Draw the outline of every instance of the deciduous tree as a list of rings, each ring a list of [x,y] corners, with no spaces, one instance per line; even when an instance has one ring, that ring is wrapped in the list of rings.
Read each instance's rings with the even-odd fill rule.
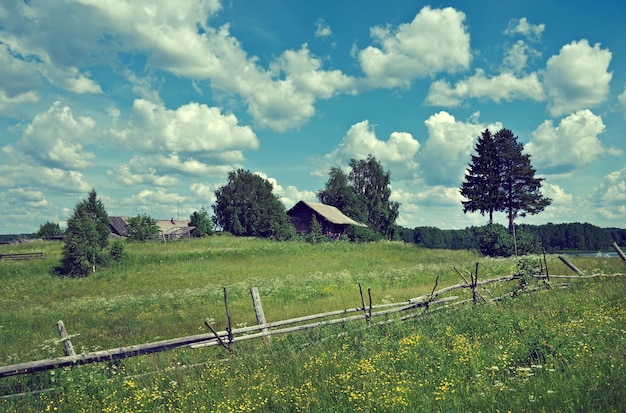
[[[190,216],[190,221],[189,226],[195,227],[194,236],[198,237],[202,237],[212,235],[214,231],[214,227],[213,222],[209,216],[209,214],[203,206],[199,211],[194,211]]]
[[[370,154],[366,160],[351,159],[349,164],[351,168],[351,172],[347,175],[338,167],[331,168],[328,180],[324,189],[319,191],[317,195],[320,202],[336,207],[349,217],[367,225],[369,229],[388,239],[392,239],[399,207],[399,203],[388,200],[391,194],[390,183],[390,172],[384,170],[379,161]],[[357,233],[367,232],[369,230],[357,229]]]
[[[395,202],[389,200],[391,194],[390,183],[390,172],[384,170],[380,163],[375,157],[370,154],[366,160],[358,160],[352,159],[350,162],[351,171],[348,178],[354,193],[363,200],[366,208],[366,214],[368,227],[378,232],[384,237],[391,239],[395,222],[399,212],[399,203]]]
[[[348,175],[344,173],[340,167],[332,167],[329,172],[329,178],[325,185],[325,188],[317,192],[317,198],[322,203],[336,207],[347,216],[359,222],[365,222],[367,219],[367,210],[364,199],[356,195],[348,180]]]
[[[150,216],[144,213],[145,214],[139,214],[135,217],[130,218],[128,221],[128,239],[135,241],[144,242],[159,235],[160,231],[156,219],[151,218]]]
[[[41,225],[37,233],[37,237],[41,238],[50,237],[55,237],[63,235],[63,232],[60,227],[58,223],[47,222]]]
[[[277,196],[273,194],[273,187],[271,183],[263,178],[246,170],[240,169],[228,173],[228,183],[215,191],[216,201],[213,206],[215,223],[224,230],[238,236],[254,236],[281,239],[289,239],[295,234],[295,230],[289,221],[285,208]]]

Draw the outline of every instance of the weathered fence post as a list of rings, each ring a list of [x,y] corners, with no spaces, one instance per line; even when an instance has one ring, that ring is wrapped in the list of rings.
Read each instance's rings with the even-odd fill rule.
[[[368,324],[372,317],[372,311],[373,305],[371,291],[371,287],[368,287],[369,305],[368,320]]]
[[[369,324],[369,316],[367,311],[366,310],[365,302],[363,292],[361,283],[359,282],[358,284],[360,296],[361,298],[362,307],[361,307],[364,314],[365,315],[366,323]]]
[[[620,248],[615,241],[612,245],[614,249],[620,257],[622,260],[622,261],[626,263],[626,257]]]
[[[545,248],[542,248],[543,252],[543,258],[546,274],[546,281],[548,282],[550,281],[549,277],[549,273],[547,261],[546,256],[546,252]]]
[[[578,275],[583,275],[581,271],[573,264],[566,259],[566,258],[561,255],[559,255],[558,258],[567,266]]]
[[[233,342],[233,336],[232,321],[230,312],[228,304],[227,294],[227,290],[226,287],[223,287],[223,294],[225,307],[228,323],[227,331],[228,335],[229,343],[229,349],[232,344]]]
[[[250,288],[253,304],[258,325],[265,325],[266,321],[261,301],[259,292],[257,287]],[[270,331],[265,327],[260,330],[263,334],[263,341],[267,343],[270,341],[270,336],[266,334]]]
[[[472,285],[472,291],[473,305],[477,304],[477,293],[476,289],[478,281],[478,268],[479,264],[477,261],[475,271],[475,275],[471,275],[472,282],[471,287]]]
[[[64,354],[67,356],[74,356],[76,355],[68,333],[63,321],[59,320],[57,324],[57,328],[63,342],[64,350]]]

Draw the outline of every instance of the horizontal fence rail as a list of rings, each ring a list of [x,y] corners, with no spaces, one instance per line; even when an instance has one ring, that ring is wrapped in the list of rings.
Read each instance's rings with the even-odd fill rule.
[[[23,260],[39,259],[43,259],[44,257],[44,252],[32,252],[30,253],[18,253],[0,254],[0,259]]]

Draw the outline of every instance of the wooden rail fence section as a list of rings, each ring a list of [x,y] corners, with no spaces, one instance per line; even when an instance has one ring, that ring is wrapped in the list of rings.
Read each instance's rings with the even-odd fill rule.
[[[470,281],[459,271],[455,270],[465,282],[436,290],[439,278],[438,276],[431,294],[425,295],[397,303],[390,303],[373,305],[371,291],[368,287],[368,304],[366,304],[362,288],[358,283],[362,306],[357,308],[350,308],[273,322],[266,322],[258,289],[252,287],[251,294],[258,325],[232,329],[232,322],[228,306],[226,289],[224,286],[224,299],[229,327],[224,331],[216,331],[212,326],[209,319],[205,320],[205,325],[212,332],[154,342],[80,354],[75,353],[71,340],[73,336],[69,335],[63,321],[58,321],[57,326],[64,348],[64,357],[53,358],[5,366],[0,366],[0,378],[26,374],[70,366],[110,361],[187,347],[197,348],[220,345],[232,352],[232,344],[240,341],[261,338],[266,342],[273,335],[286,333],[359,320],[365,320],[369,326],[372,318],[417,309],[424,309],[421,313],[415,313],[399,318],[403,320],[417,316],[434,306],[443,305],[438,308],[445,308],[451,305],[461,304],[468,301],[454,302],[460,297],[454,296],[438,298],[442,294],[464,288],[472,288],[472,300],[475,305],[479,299],[485,302],[496,301],[504,297],[494,297],[485,286],[493,283],[504,282],[520,279],[519,274],[478,281],[478,262],[475,274],[469,273]],[[578,275],[574,276],[558,275],[551,275],[552,278],[586,278],[602,276],[603,274],[585,275],[563,257],[558,257]],[[548,281],[547,268],[541,267],[541,274],[535,277]],[[482,293],[486,293],[492,298],[488,299]],[[392,322],[396,320],[388,320],[380,323]]]
[[[16,253],[4,254],[0,254],[0,259],[23,260],[40,259],[44,258],[44,252],[32,252],[30,253]]]

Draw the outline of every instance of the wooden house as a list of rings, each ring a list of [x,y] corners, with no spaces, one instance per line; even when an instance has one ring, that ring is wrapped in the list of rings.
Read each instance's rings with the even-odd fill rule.
[[[333,238],[338,238],[345,233],[347,228],[352,225],[363,227],[368,227],[364,224],[356,221],[343,214],[340,210],[333,206],[315,202],[300,201],[293,207],[287,211],[287,215],[294,226],[297,234],[308,234],[311,230],[311,225],[314,217],[321,226],[323,233]]]

